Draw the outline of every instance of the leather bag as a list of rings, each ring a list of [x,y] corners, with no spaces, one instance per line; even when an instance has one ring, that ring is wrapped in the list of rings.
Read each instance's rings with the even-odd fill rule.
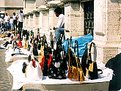
[[[89,44],[89,48],[88,52],[89,50],[88,55],[88,59],[87,57],[88,61],[87,59],[88,63],[88,66],[86,74],[87,77],[92,80],[93,79],[98,79],[98,74],[99,70],[101,75],[102,74],[102,70],[100,69],[98,69],[96,59],[96,53],[97,55],[96,50],[96,46],[94,42],[91,42],[90,46]],[[93,60],[92,58],[92,55],[95,56]],[[92,51],[93,48],[93,53]]]
[[[69,56],[68,65],[68,78],[71,80],[80,81],[84,81],[85,79],[84,74],[82,68],[80,64],[80,60],[79,59],[75,54],[73,56],[72,52],[73,53],[70,47],[68,50],[68,58]],[[77,44],[77,50],[78,48],[78,42],[76,42]],[[76,64],[74,64],[75,61]],[[73,61],[74,61],[74,62],[73,63]]]

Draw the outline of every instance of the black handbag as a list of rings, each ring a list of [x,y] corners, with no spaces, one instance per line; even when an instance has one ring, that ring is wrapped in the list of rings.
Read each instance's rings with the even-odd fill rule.
[[[63,51],[61,47],[58,47],[56,50],[54,50],[54,52],[53,52],[53,60],[52,61],[49,69],[49,75],[48,76],[49,76],[49,78],[53,78],[53,79],[66,79],[66,70],[67,70],[67,55],[66,54],[63,54],[62,52],[63,52]],[[62,54],[61,54],[62,53]]]
[[[96,46],[94,42],[91,42],[90,46],[89,45],[88,58],[87,58],[88,60],[87,60],[87,64],[88,66],[87,66],[87,72],[86,75],[88,75],[89,79],[93,80],[92,79],[98,79],[98,72],[100,71],[100,74],[102,74],[102,70],[101,69],[98,69],[98,67],[97,67],[96,57],[95,58],[94,61],[92,60],[92,53],[91,53],[92,52],[92,48],[93,48],[93,52],[95,53],[93,54],[95,57],[97,53],[96,53]],[[94,54],[95,54],[95,55]]]
[[[25,73],[26,73],[26,69],[27,65],[24,61],[23,63],[23,65],[22,72]]]
[[[38,56],[38,51],[37,44],[34,44],[33,49],[33,54],[34,56]]]

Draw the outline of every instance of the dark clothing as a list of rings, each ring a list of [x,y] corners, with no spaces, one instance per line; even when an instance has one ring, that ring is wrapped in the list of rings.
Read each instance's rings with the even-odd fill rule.
[[[116,91],[120,89],[121,89],[121,53],[115,56],[115,57],[111,59],[106,63],[106,67],[107,67],[113,70],[114,72],[114,74],[112,80],[110,82],[109,87],[109,91]]]
[[[17,26],[17,20],[14,20],[13,23],[14,30],[16,30]]]
[[[21,29],[23,28],[23,22],[19,22],[18,24],[18,28]]]

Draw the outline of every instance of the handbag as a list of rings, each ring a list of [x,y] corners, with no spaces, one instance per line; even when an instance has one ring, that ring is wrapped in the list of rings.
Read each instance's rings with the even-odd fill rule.
[[[19,42],[17,44],[18,47],[21,48],[22,48],[22,41],[20,39]]]
[[[28,44],[27,40],[25,40],[24,47],[26,50],[28,48]]]
[[[23,63],[22,72],[25,73],[26,73],[26,69],[27,65],[24,61]]]
[[[52,55],[53,53],[52,59],[49,70],[49,76],[48,74],[49,78],[56,79],[66,79],[67,63],[67,54],[66,56],[63,52],[63,49],[61,47],[57,47],[57,49],[53,51]]]
[[[89,50],[88,55],[88,59],[87,57],[88,60],[87,61],[88,65],[87,63],[88,67],[87,68],[86,76],[90,78],[88,79],[92,79],[90,80],[94,79],[98,79],[98,73],[100,70],[100,74],[102,74],[102,70],[100,69],[98,69],[96,59],[96,57],[95,58],[93,62],[92,57],[92,48],[94,51],[93,57],[94,56],[97,56],[95,55],[96,53],[96,46],[94,42],[90,42],[92,43],[89,45],[89,49],[88,52]]]
[[[78,57],[78,55],[77,57],[75,53],[73,56],[72,52],[73,53],[70,47],[68,50],[68,58],[69,56],[68,65],[68,78],[71,80],[80,81],[84,81],[85,79],[83,71],[81,66],[80,61]],[[77,46],[77,50],[78,52],[78,43],[76,40],[75,42]],[[79,53],[77,53],[77,54],[78,54]]]

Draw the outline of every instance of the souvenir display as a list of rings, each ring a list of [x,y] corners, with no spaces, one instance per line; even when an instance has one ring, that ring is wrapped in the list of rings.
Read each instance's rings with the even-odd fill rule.
[[[38,50],[37,45],[38,44],[34,43],[33,48],[33,54],[34,56],[38,56]]]
[[[57,49],[53,51],[53,57],[49,70],[49,78],[58,79],[66,79],[67,64],[67,56],[63,50],[62,46],[61,45],[57,45]]]
[[[75,55],[75,53],[74,54],[70,48],[68,50],[68,57],[69,55],[68,64],[68,78],[72,80],[79,81],[84,81],[85,79],[83,71],[81,66],[80,61],[78,57],[78,56]],[[76,46],[75,47],[77,48],[74,48],[74,52],[76,52],[77,52],[78,55],[78,42],[78,41],[75,42]]]
[[[96,54],[96,48],[95,50],[96,46],[94,42],[90,42],[92,43],[89,45],[88,53],[88,57],[86,61],[87,61],[87,71],[86,76],[90,79],[98,79],[98,75],[101,74],[102,74],[102,70],[97,68],[97,64],[96,60],[95,62],[96,58],[92,58],[92,55],[93,57],[95,52]],[[99,74],[97,73],[100,72]]]
[[[18,47],[21,48],[22,48],[22,42],[20,38],[17,44]]]

